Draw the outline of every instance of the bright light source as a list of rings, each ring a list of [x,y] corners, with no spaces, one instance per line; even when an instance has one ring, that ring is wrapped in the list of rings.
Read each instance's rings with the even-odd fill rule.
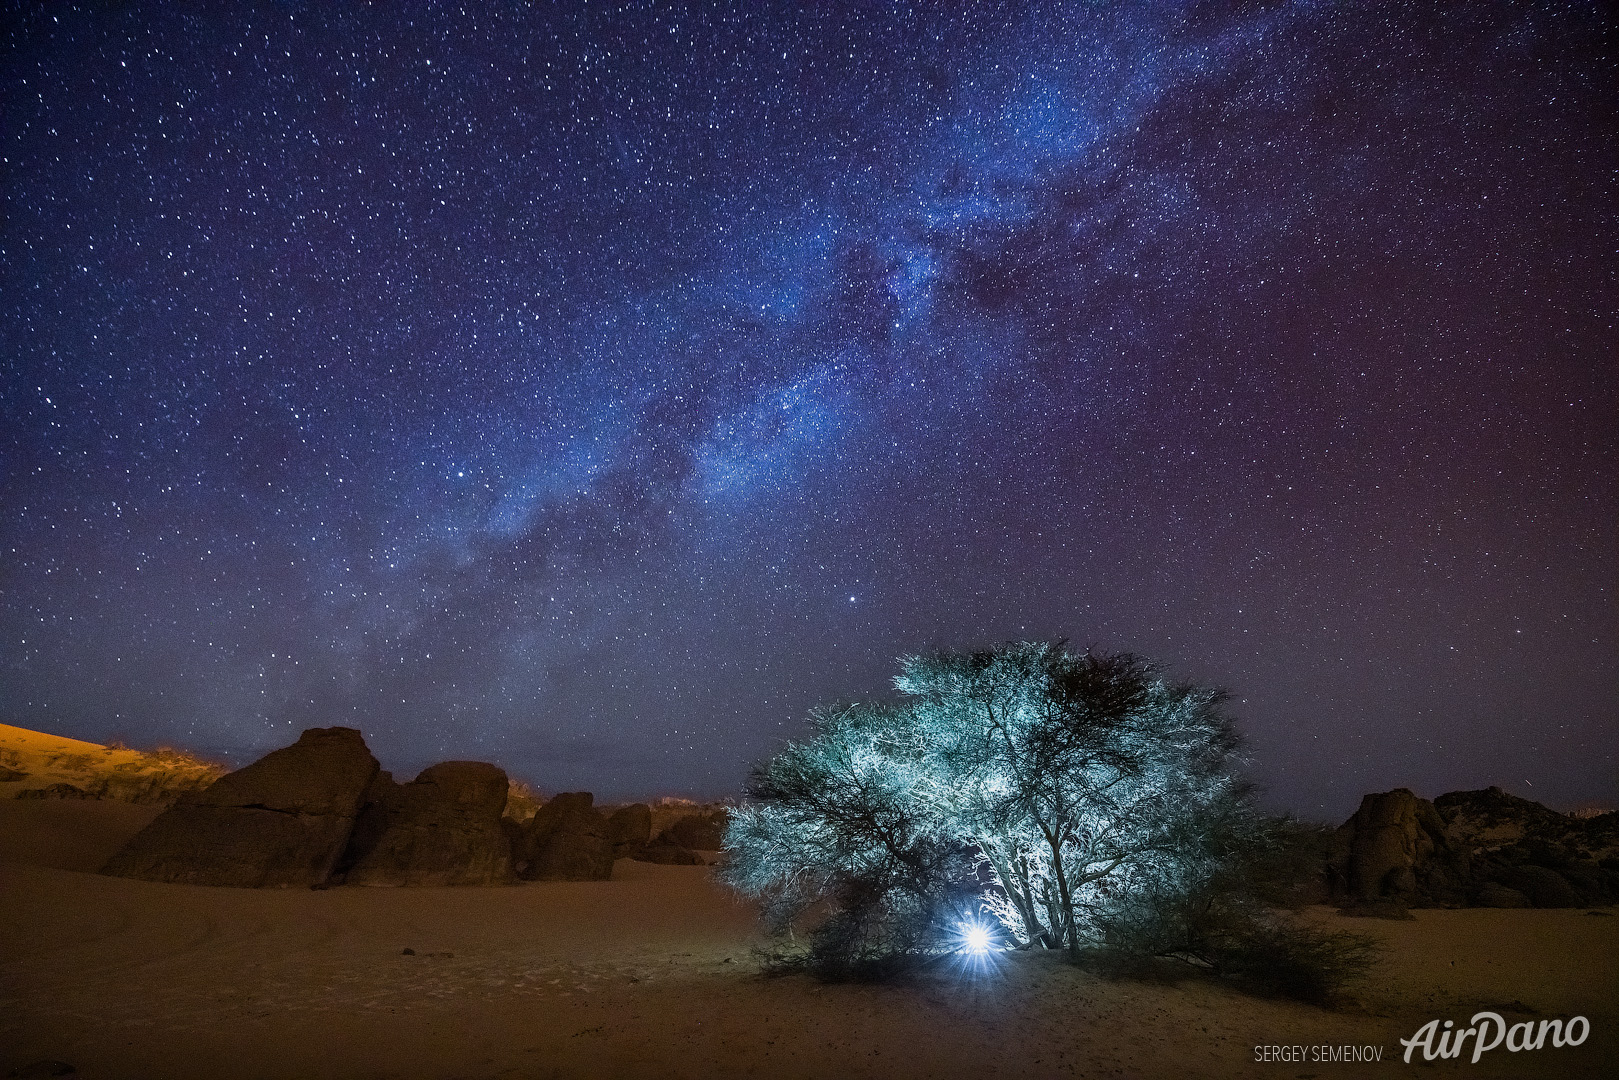
[[[990,935],[988,930],[982,926],[969,924],[963,927],[963,940],[965,950],[972,953],[986,953],[990,946]]]

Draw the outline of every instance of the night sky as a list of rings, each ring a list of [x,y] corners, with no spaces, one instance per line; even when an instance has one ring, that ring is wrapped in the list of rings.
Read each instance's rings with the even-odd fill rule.
[[[1502,787],[1559,808],[1618,799],[1619,387],[1615,29],[1604,4],[939,4],[774,5],[750,2],[685,11],[661,5],[51,4],[7,9],[0,65],[0,468],[0,720],[80,738],[183,745],[245,761],[314,725],[353,725],[402,777],[441,758],[491,759],[547,791],[590,788],[601,798],[738,793],[748,765],[802,734],[814,703],[885,694],[900,654],[1034,637],[1151,655],[1180,676],[1228,686],[1270,805],[1338,820],[1369,790]]]

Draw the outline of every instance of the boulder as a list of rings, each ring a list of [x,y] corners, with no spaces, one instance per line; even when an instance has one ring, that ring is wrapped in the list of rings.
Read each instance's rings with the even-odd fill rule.
[[[695,814],[683,817],[668,826],[659,836],[659,843],[698,851],[718,851],[724,847],[724,835],[728,822],[728,811],[721,809],[705,814]]]
[[[376,848],[389,827],[390,819],[387,809],[395,800],[400,787],[389,770],[379,770],[368,784],[362,796],[361,805],[344,851],[333,870],[332,879],[336,884],[351,871],[360,858]]]
[[[1484,891],[1492,884],[1502,892],[1522,896],[1535,907],[1570,907],[1612,903],[1619,898],[1619,864],[1613,857],[1619,850],[1619,816],[1612,813],[1582,817],[1558,813],[1538,803],[1494,788],[1447,793],[1434,801],[1453,844],[1469,853],[1475,883],[1475,902],[1483,904]]]
[[[451,761],[431,766],[409,784],[399,785],[385,772],[371,785],[344,858],[345,885],[388,886],[497,885],[512,881],[510,842],[501,822],[509,781],[504,771],[490,763]]]
[[[694,851],[683,847],[664,842],[661,839],[657,842],[646,846],[632,857],[637,861],[669,865],[706,865],[706,860]]]
[[[503,816],[521,825],[530,821],[543,802],[528,785],[518,780],[510,780],[508,795]]]
[[[1451,792],[1438,797],[1433,804],[1445,824],[1446,833],[1451,842],[1474,853],[1488,852],[1518,843],[1531,836],[1560,839],[1576,824],[1575,820],[1535,802],[1506,793],[1499,786],[1480,790]]]
[[[632,857],[647,845],[651,838],[652,816],[650,807],[640,802],[619,808],[608,819],[609,836],[613,846],[615,859]]]
[[[1385,901],[1407,906],[1568,907],[1607,904],[1619,899],[1619,814],[1609,813],[1578,818],[1493,788],[1442,794],[1431,805],[1404,789],[1366,796],[1356,814],[1337,831],[1326,877],[1331,895],[1353,906]]]
[[[378,773],[378,765],[357,730],[338,727],[306,730],[294,745],[275,751],[247,767],[225,775],[199,793],[164,811],[108,862],[101,873],[163,882],[244,887],[306,887],[325,883],[348,842],[367,787]]]
[[[1365,796],[1357,813],[1336,832],[1335,849],[1329,872],[1334,894],[1359,903],[1388,900],[1403,904],[1459,901],[1459,890],[1466,873],[1450,849],[1443,822],[1432,804],[1404,788]]]
[[[1483,883],[1476,891],[1473,902],[1473,906],[1489,908],[1524,908],[1532,906],[1530,900],[1522,893],[1492,881]]]
[[[606,818],[593,808],[593,796],[590,792],[560,794],[540,807],[534,816],[522,829],[514,858],[517,874],[527,880],[606,880],[611,876],[614,849]]]
[[[220,777],[223,770],[208,763],[193,761],[168,761],[151,754],[147,760],[117,764],[100,776],[90,790],[95,797],[124,802],[172,804],[181,799],[199,794]]]
[[[1539,908],[1567,908],[1587,906],[1589,900],[1573,887],[1567,879],[1554,870],[1536,864],[1510,868],[1501,874],[1500,883],[1508,891],[1514,891],[1526,897],[1533,906]]]
[[[96,794],[69,783],[57,782],[42,788],[21,790],[15,797],[22,800],[67,799],[88,800],[97,798]]]

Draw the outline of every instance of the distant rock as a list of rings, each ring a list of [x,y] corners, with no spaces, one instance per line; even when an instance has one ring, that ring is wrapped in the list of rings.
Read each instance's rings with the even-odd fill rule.
[[[527,824],[522,826],[514,853],[514,864],[518,875],[526,880],[606,880],[611,877],[614,849],[606,818],[593,808],[593,795],[588,792],[559,794],[541,807]]]
[[[42,788],[25,789],[17,793],[16,798],[24,800],[37,799],[76,799],[81,800],[98,798],[95,794],[75,785],[59,781]]]
[[[1444,822],[1447,834],[1452,841],[1474,853],[1481,853],[1517,843],[1532,835],[1561,839],[1571,827],[1578,828],[1576,821],[1535,802],[1506,793],[1499,786],[1481,790],[1451,792],[1438,797],[1434,804]]]
[[[636,861],[668,865],[706,865],[707,860],[693,850],[665,842],[661,840],[646,846],[633,856]]]
[[[642,803],[634,803],[617,809],[608,819],[609,837],[612,843],[615,859],[632,857],[644,848],[651,840],[652,818],[651,807]]]
[[[1449,793],[1434,800],[1455,842],[1470,851],[1475,904],[1486,905],[1486,895],[1498,899],[1504,890],[1521,894],[1535,907],[1571,907],[1613,903],[1619,899],[1619,814],[1610,813],[1584,818],[1561,814],[1540,804],[1494,788]]]
[[[501,822],[507,799],[509,781],[504,771],[489,763],[456,761],[437,764],[423,771],[413,782],[399,786],[384,772],[371,785],[343,860],[345,885],[402,886],[496,885],[512,882],[510,842]]]
[[[244,887],[306,887],[325,883],[348,842],[367,787],[378,773],[378,765],[357,730],[336,727],[307,729],[294,745],[275,751],[244,768],[221,777],[196,796],[164,811],[126,845],[101,871],[106,874],[154,881]]]
[[[1327,874],[1330,894],[1351,906],[1385,902],[1416,907],[1571,907],[1610,904],[1619,899],[1619,813],[1577,819],[1493,787],[1484,790],[1446,793],[1430,804],[1404,789],[1366,796],[1356,814],[1338,830]]]
[[[1534,906],[1525,894],[1495,882],[1485,882],[1475,890],[1473,906],[1489,908],[1525,908]]]
[[[1411,906],[1427,906],[1448,900],[1459,901],[1466,876],[1465,860],[1457,858],[1445,834],[1444,823],[1432,804],[1404,788],[1365,796],[1357,813],[1337,831],[1330,873],[1334,893],[1357,903],[1390,901]]]
[[[41,799],[65,798],[105,800],[153,804],[171,804],[182,797],[199,792],[225,774],[227,769],[189,754],[165,748],[149,751],[131,750],[120,745],[100,745],[0,723],[0,798]]]
[[[1587,906],[1587,898],[1557,871],[1544,866],[1530,864],[1504,868],[1498,875],[1499,884],[1523,895],[1537,908],[1567,908]]]
[[[509,782],[508,795],[503,813],[503,817],[519,824],[526,824],[537,812],[543,801],[526,783],[512,778]]]
[[[225,773],[221,767],[174,751],[161,750],[142,754],[138,760],[113,763],[100,774],[90,789],[94,797],[118,801],[147,804],[159,803],[170,804],[201,792]]]
[[[658,838],[659,844],[699,851],[718,851],[724,847],[724,835],[729,819],[728,811],[720,809],[709,813],[684,816],[665,829]]]

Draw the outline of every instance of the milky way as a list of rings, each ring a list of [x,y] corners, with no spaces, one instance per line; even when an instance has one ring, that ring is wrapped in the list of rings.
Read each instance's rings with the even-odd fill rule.
[[[1227,685],[1271,802],[1323,818],[1347,813],[1364,790],[1502,787],[1562,807],[1616,793],[1616,268],[1613,29],[1598,5],[943,5],[932,14],[885,5],[438,7],[45,5],[8,16],[3,69],[1,720],[84,738],[182,744],[243,760],[318,724],[359,726],[385,765],[406,773],[441,758],[492,759],[547,790],[593,788],[600,796],[735,793],[750,764],[801,733],[813,703],[884,694],[900,654],[1036,636],[1157,657],[1179,676]]]

